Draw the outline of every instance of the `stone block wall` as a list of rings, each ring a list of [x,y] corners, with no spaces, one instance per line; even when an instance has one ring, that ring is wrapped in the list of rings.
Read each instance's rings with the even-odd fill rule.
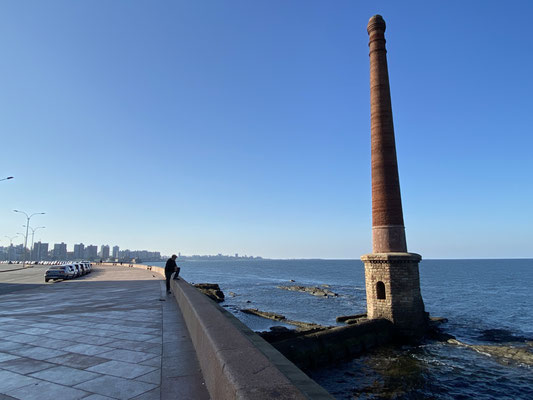
[[[420,283],[418,266],[422,256],[412,253],[374,253],[361,257],[365,265],[365,279],[367,299],[367,313],[369,319],[375,319],[384,318],[392,322],[400,335],[408,337],[418,337],[426,330],[427,319],[420,290]]]

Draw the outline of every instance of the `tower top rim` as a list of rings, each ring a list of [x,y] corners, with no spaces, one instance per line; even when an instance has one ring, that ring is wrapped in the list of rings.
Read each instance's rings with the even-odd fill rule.
[[[376,14],[370,18],[367,27],[367,31],[369,34],[373,31],[376,30],[380,30],[384,32],[386,29],[386,24],[382,16],[378,14]]]

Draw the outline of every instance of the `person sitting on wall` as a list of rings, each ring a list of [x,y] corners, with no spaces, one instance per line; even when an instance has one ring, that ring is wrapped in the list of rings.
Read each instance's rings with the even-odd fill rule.
[[[176,272],[174,279],[179,280],[178,276],[179,274],[179,270],[180,270],[177,266],[176,262],[177,256],[174,254],[166,262],[165,269],[166,285],[167,293],[171,293],[170,290],[170,280],[172,276],[173,273]]]

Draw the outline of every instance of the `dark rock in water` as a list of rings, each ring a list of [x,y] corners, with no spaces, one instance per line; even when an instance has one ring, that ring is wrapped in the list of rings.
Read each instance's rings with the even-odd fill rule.
[[[255,315],[268,319],[280,321],[286,319],[286,317],[280,314],[273,313],[271,312],[261,311],[257,309],[241,309],[240,311],[244,313],[249,314]]]
[[[237,296],[237,294],[233,292],[230,291],[229,294],[232,298],[233,297]]]
[[[344,316],[340,316],[336,317],[336,322],[344,322],[349,323],[346,321],[359,319],[363,318],[366,318],[367,316],[366,312],[361,314],[349,315]]]
[[[246,303],[251,303],[251,301],[249,300],[247,300]]]
[[[455,339],[449,339],[448,343],[469,348],[479,353],[492,357],[499,362],[505,365],[514,364],[520,364],[529,366],[533,366],[533,353],[531,347],[522,345],[517,346],[495,345],[470,345],[459,341]]]
[[[290,282],[295,282],[295,280],[294,279],[290,279]]]
[[[271,327],[269,331],[257,332],[260,336],[268,342],[272,343],[288,339],[293,339],[297,337],[306,335],[312,333],[321,331],[321,329],[317,328],[307,330],[303,330],[299,329],[297,330],[289,329],[285,327],[281,326],[275,326]]]
[[[363,320],[367,320],[366,319],[360,318],[354,318],[350,319],[343,321],[348,325],[350,325],[358,323]]]
[[[481,332],[481,334],[476,338],[481,341],[494,342],[500,343],[511,342],[526,342],[533,339],[531,338],[527,338],[522,336],[518,336],[508,330],[504,329],[489,329]]]
[[[218,284],[206,283],[200,283],[198,284],[194,284],[195,287],[203,293],[215,301],[219,303],[224,301],[225,299],[224,293],[220,290],[220,288]]]
[[[450,340],[455,340],[455,336],[454,336],[443,331],[440,326],[443,323],[449,321],[445,318],[441,317],[428,317],[428,328],[426,332],[426,338],[429,339],[438,341],[442,342],[446,342]]]
[[[295,286],[278,286],[279,289],[287,290],[292,291],[297,291],[311,294],[318,297],[338,297],[338,294],[323,288],[317,287]]]
[[[263,311],[256,309],[241,309],[240,311],[244,313],[258,316],[264,318],[278,321],[282,321],[285,323],[297,326],[302,329],[306,330],[319,328],[321,329],[325,328],[324,326],[317,324],[305,322],[286,319],[284,315]]]
[[[270,331],[273,332],[290,332],[291,330],[286,327],[282,326],[272,326],[271,328],[270,326]]]

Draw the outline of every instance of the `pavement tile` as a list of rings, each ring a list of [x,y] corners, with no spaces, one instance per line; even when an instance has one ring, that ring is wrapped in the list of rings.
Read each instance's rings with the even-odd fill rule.
[[[162,369],[162,373],[163,379],[170,377],[187,376],[201,373],[201,369],[195,353],[191,353],[189,354],[184,354],[177,357],[163,357],[161,361]]]
[[[33,327],[24,327],[24,328],[16,330],[16,332],[33,335],[44,335],[51,332],[51,330],[50,329],[46,329]]]
[[[77,335],[76,334],[71,332],[63,332],[59,330],[55,330],[57,331],[53,331],[45,335],[46,336],[53,339],[62,339],[71,340],[73,336]]]
[[[161,371],[162,370],[158,369],[149,373],[135,378],[136,380],[153,384],[160,385],[161,381]]]
[[[88,329],[86,327],[74,326],[67,325],[61,327],[61,331],[66,332],[79,333],[84,332]]]
[[[79,343],[85,344],[100,345],[107,345],[116,341],[118,339],[102,337],[98,336],[94,336],[84,335],[85,336],[81,336],[72,338],[72,341]]]
[[[0,351],[6,351],[23,347],[25,346],[25,344],[16,342],[11,342],[13,341],[5,340],[4,337],[2,341],[0,341]]]
[[[116,376],[124,378],[131,379],[135,378],[139,376],[144,375],[155,370],[157,368],[154,367],[136,364],[121,361],[113,360],[86,369],[87,371],[91,371],[96,372],[103,374]]]
[[[158,319],[151,322],[146,323],[134,322],[127,322],[122,324],[122,326],[141,327],[149,328],[158,329],[160,330],[162,326],[161,315],[159,315]]]
[[[36,341],[36,337],[35,335],[21,334],[15,334],[13,335],[8,337],[9,340],[15,342],[28,344],[26,343],[32,343]]]
[[[40,323],[35,323],[31,324],[32,327],[36,328],[53,329],[51,330],[57,329],[58,325],[56,324],[44,322],[38,322]]]
[[[0,368],[6,370],[22,374],[28,374],[42,370],[48,368],[56,366],[48,362],[40,361],[27,358],[18,358],[16,359],[9,360],[0,363]]]
[[[2,324],[2,330],[8,331],[15,332],[20,329],[24,329],[29,327],[24,321],[20,319],[19,319],[14,320],[14,321]]]
[[[42,347],[34,346],[29,346],[29,345],[25,347],[17,349],[9,350],[10,353],[15,355],[38,360],[44,360],[66,354],[64,351],[61,351]]]
[[[160,400],[173,400],[177,399],[184,400],[209,400],[210,397],[204,382],[198,375],[193,376],[184,376],[180,377],[163,379],[160,387],[161,393]]]
[[[0,352],[0,362],[16,359],[20,358],[18,356],[7,353],[4,353]]]
[[[122,333],[120,332],[110,330],[94,329],[88,329],[83,333],[85,334],[94,336],[105,337],[115,337],[118,335],[122,335]]]
[[[5,324],[7,324],[11,322],[15,322],[16,320],[16,319],[8,317],[0,317],[0,323]]]
[[[156,388],[157,386],[152,384],[125,379],[106,375],[77,385],[76,384],[75,388],[119,399],[129,399]]]
[[[113,349],[109,347],[92,345],[88,344],[77,344],[70,346],[64,347],[64,350],[69,352],[82,354],[87,355],[97,355]]]
[[[38,381],[38,383],[22,387],[21,388],[9,391],[7,394],[13,397],[24,400],[74,400],[81,399],[87,396],[87,392],[49,382],[42,381]]]
[[[55,364],[50,363],[45,361],[33,360],[30,358],[18,358],[13,360],[4,361],[0,363],[0,368],[3,369],[25,375],[34,372],[40,371],[47,368],[55,367]]]
[[[160,355],[162,351],[162,347],[161,344],[155,343],[150,343],[142,342],[127,340],[116,340],[113,342],[106,345],[112,347],[119,349],[123,349],[127,350],[147,352],[155,354]]]
[[[46,337],[44,338],[40,337],[37,341],[37,342],[41,348],[42,347],[50,348],[58,350],[62,349],[66,346],[71,344],[71,342],[69,342],[64,339],[54,339]]]
[[[150,343],[144,342],[139,346],[138,351],[148,352],[157,355],[161,355],[163,349],[161,344],[159,343]]]
[[[4,370],[0,370],[0,393],[6,394],[10,391],[18,388],[37,383],[39,382],[39,380],[19,374]]]
[[[0,393],[0,400],[17,400],[16,398],[3,394]]]
[[[83,400],[114,400],[113,398],[97,394],[93,394],[87,397],[83,398]],[[2,400],[1,397],[0,400]]]
[[[120,337],[121,339],[139,341],[145,341],[150,340],[155,338],[159,339],[157,336],[145,334],[137,333],[120,333]]]
[[[189,339],[186,341],[170,343],[163,343],[163,354],[166,356],[172,356],[177,355],[181,353],[188,352],[194,352],[195,350],[191,340]]]
[[[100,376],[99,374],[82,370],[72,368],[64,366],[56,366],[39,372],[32,373],[30,376],[40,379],[60,384],[66,384],[70,386],[90,380]]]
[[[69,322],[64,325],[72,326],[85,327],[90,327],[94,325],[93,323],[86,321],[76,320],[74,321],[67,321]],[[57,326],[56,324],[56,328],[57,330]],[[66,320],[65,322],[67,322]]]
[[[159,355],[151,359],[149,359],[139,363],[139,364],[144,365],[157,367],[161,367],[161,356]]]
[[[161,333],[161,328],[154,328],[136,327],[127,327],[128,330],[126,332],[143,334],[160,335]]]
[[[99,357],[95,356],[84,355],[75,353],[67,353],[65,355],[48,359],[47,361],[52,362],[56,364],[64,365],[75,368],[83,369],[109,361],[109,359]]]
[[[132,400],[160,400],[161,398],[161,394],[160,389],[158,386],[157,388],[133,398]]]
[[[139,363],[148,359],[153,358],[153,354],[149,353],[134,351],[118,349],[114,349],[114,350],[99,354],[100,357],[109,358],[109,359],[122,361],[135,363]]]

